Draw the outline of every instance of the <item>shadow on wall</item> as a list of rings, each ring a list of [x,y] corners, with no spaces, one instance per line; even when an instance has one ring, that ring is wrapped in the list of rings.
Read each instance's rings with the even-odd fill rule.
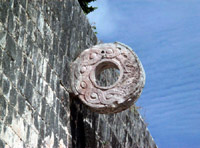
[[[81,108],[82,106],[76,96],[72,95],[70,95],[70,112],[71,110],[70,115],[71,115],[70,118],[71,131],[72,137],[72,147],[75,148],[85,148],[85,132],[83,118],[83,114],[81,112]]]

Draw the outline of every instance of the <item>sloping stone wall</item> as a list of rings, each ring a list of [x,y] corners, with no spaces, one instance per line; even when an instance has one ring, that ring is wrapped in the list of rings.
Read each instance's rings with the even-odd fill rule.
[[[84,148],[153,148],[158,148],[157,147],[154,141],[147,128],[147,126],[134,106],[127,110],[120,113],[104,115],[92,112],[83,105],[78,99],[74,98],[71,104],[71,115],[73,118],[71,121],[71,128],[73,144],[73,147],[83,148],[81,145],[84,145]],[[84,138],[84,144],[82,140],[80,139]]]
[[[84,105],[71,93],[70,86],[70,62],[74,60],[83,50],[97,43],[97,39],[86,17],[82,11],[77,0],[1,0],[0,3],[0,147],[10,147],[23,148],[47,147],[90,148],[111,147],[115,148],[144,147],[156,147],[145,125],[137,111],[132,109],[113,115],[102,115],[92,112]]]

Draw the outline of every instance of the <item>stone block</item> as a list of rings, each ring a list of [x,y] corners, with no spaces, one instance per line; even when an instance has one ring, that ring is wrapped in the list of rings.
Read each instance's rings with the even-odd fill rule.
[[[12,60],[15,60],[16,58],[16,44],[13,38],[9,35],[7,35],[6,44],[6,50],[7,50],[9,55],[11,56]]]
[[[59,79],[57,79],[55,92],[57,97],[61,99],[61,98],[63,94],[63,89],[61,89],[61,80]]]
[[[47,137],[50,137],[52,132],[52,130],[49,125],[50,124],[46,124],[45,135],[44,136],[46,141]]]
[[[62,62],[57,60],[57,63],[53,65],[56,67],[56,71],[59,77],[61,77],[62,73]]]
[[[63,100],[62,98],[63,101],[62,102],[65,107],[68,107],[70,103],[69,100],[70,100],[69,93],[64,90],[63,93]]]
[[[4,97],[2,96],[4,95],[0,95],[0,119],[3,120],[6,116],[7,102],[6,102]],[[0,131],[0,133],[1,133],[1,132]]]
[[[47,60],[44,59],[43,62],[42,69],[42,73],[41,74],[44,79],[46,79],[47,68],[48,64]]]
[[[45,110],[45,123],[46,121],[49,125],[50,120],[51,116],[50,118],[50,113],[51,109],[49,105],[47,104],[46,103]]]
[[[46,58],[48,62],[49,64],[50,59],[49,59],[51,48],[50,50],[49,44],[45,39],[44,41],[43,45],[44,43],[42,53],[45,58]]]
[[[0,147],[4,148],[5,147],[5,143],[0,139]]]
[[[32,107],[34,108],[36,112],[40,113],[42,108],[40,107],[42,106],[41,103],[42,105],[41,99],[42,101],[42,95],[38,93],[34,88],[33,90],[32,103]]]
[[[27,35],[26,38],[26,45],[25,49],[24,49],[27,56],[30,57],[31,57],[33,50],[33,45],[34,47],[33,42],[30,35]]]
[[[49,43],[50,48],[52,49],[53,42],[53,38],[52,37],[54,36],[52,31],[49,25],[50,24],[45,23],[44,26],[44,31],[45,41]]]
[[[51,76],[50,85],[52,90],[54,91],[55,90],[56,82],[57,82],[55,78],[56,76],[56,75],[54,71],[51,71]]]
[[[34,24],[32,20],[28,20],[27,27],[27,31],[28,29],[27,35],[29,35],[31,39],[35,42],[36,40],[36,34],[35,36],[36,30],[36,26],[35,28]]]
[[[38,11],[37,24],[38,30],[40,31],[42,38],[44,34],[44,16],[42,12],[43,11]]]
[[[14,147],[15,143],[14,142],[15,135],[16,136],[13,130],[8,126],[7,127],[5,123],[3,129],[4,129],[2,133],[1,134],[1,140],[2,138],[3,142],[4,140],[7,145],[5,146],[10,147]]]
[[[32,5],[34,2],[30,2],[27,9],[27,12],[30,17],[34,23],[36,23],[37,17],[37,13],[38,13],[36,8]]]
[[[48,47],[49,52],[48,50],[49,55],[48,53],[49,58],[48,56],[49,60],[49,63],[51,67],[54,67],[54,64],[55,60],[56,60],[52,50],[51,51]]]
[[[29,145],[29,147],[35,147],[37,144],[39,136],[36,132],[37,131],[33,130],[34,129],[30,126],[28,126],[28,129],[26,137],[26,141]]]
[[[23,60],[22,65],[23,69],[22,67],[22,72],[23,72],[25,76],[27,76],[27,72],[28,66],[27,57],[25,56],[23,56]]]
[[[12,124],[13,117],[14,111],[13,107],[9,105],[8,106],[8,112],[6,116],[5,123],[5,124],[10,125]]]
[[[57,114],[55,114],[54,121],[54,128],[53,126],[54,132],[57,136],[58,135],[59,129],[58,130],[59,126],[59,118]]]
[[[6,25],[8,14],[8,10],[10,9],[9,6],[9,2],[5,2],[1,4],[0,7],[0,13],[1,11],[0,16],[0,23],[1,21],[4,25],[4,22]]]
[[[32,104],[33,91],[33,87],[31,83],[27,80],[26,79],[25,92],[24,94],[29,103]]]
[[[56,99],[56,112],[58,116],[60,113],[60,108],[61,104],[59,99]]]
[[[0,46],[3,48],[5,48],[6,44],[6,40],[7,32],[2,29],[1,31],[0,29]],[[2,49],[1,48],[1,50],[2,50]]]
[[[40,128],[40,133],[39,131],[41,140],[44,140],[46,128],[46,124],[45,124],[44,120],[39,120]]]
[[[28,0],[20,0],[19,2],[26,11],[27,8]]]
[[[58,54],[58,50],[59,52],[58,48],[59,50],[59,42],[57,37],[55,36],[57,35],[53,35],[53,46],[52,51],[53,49],[53,54],[57,56]]]
[[[46,99],[44,98],[42,98],[41,101],[42,102],[41,107],[41,111],[40,115],[42,119],[45,119],[46,111]]]
[[[7,27],[9,32],[12,33],[14,31],[15,23],[15,19],[13,13],[13,12],[11,9],[8,14],[8,23]]]
[[[21,115],[24,114],[25,104],[25,99],[22,95],[18,94],[17,96],[18,108],[19,109],[17,109],[19,114]]]
[[[17,102],[17,93],[15,88],[13,86],[10,91],[10,95],[9,100],[10,98],[10,106],[11,104],[14,108]]]
[[[22,51],[20,47],[17,47],[16,54],[16,59],[15,63],[17,68],[21,69],[22,61]]]
[[[3,56],[2,68],[4,73],[4,74],[9,75],[10,73],[10,67],[11,59],[6,52],[2,52]]]
[[[62,76],[62,82],[67,89],[68,87],[69,91],[71,89],[70,82],[70,74],[71,72],[70,67],[70,63],[69,60],[66,64],[65,62],[65,67],[62,73],[63,73]]]
[[[43,58],[42,60],[42,56],[39,52],[39,54],[37,54],[37,60],[36,65],[36,69],[41,73],[42,62]]]
[[[38,46],[34,44],[33,43],[32,53],[31,57],[32,56],[31,58],[34,65],[35,67],[37,64],[37,62],[38,58],[37,60],[38,55],[38,51],[41,49],[38,49]]]
[[[5,77],[3,77],[3,94],[8,95],[10,88],[10,81]]]
[[[32,79],[32,69],[33,71],[32,62],[31,64],[30,60],[28,60],[28,65],[27,63],[28,68],[27,73],[27,77],[28,79]]]
[[[49,83],[50,83],[51,71],[51,69],[49,65],[47,65],[46,68],[46,82]]]
[[[36,86],[37,74],[38,74],[36,69],[34,65],[33,67],[33,71],[32,78],[32,82],[33,86]]]
[[[60,107],[59,118],[61,119],[62,123],[66,122],[63,120],[65,118],[66,120],[65,115],[66,117],[66,112],[64,107],[61,103]]]
[[[2,92],[3,90],[2,91],[3,79],[3,75],[4,74],[0,73],[0,94],[4,93]],[[1,70],[0,69],[0,71],[1,71]]]
[[[13,12],[16,17],[20,16],[19,15],[20,6],[18,1],[14,1],[13,8]]]
[[[17,89],[19,89],[22,94],[24,94],[25,82],[25,77],[24,73],[23,73],[19,71],[17,73],[17,81],[18,79],[17,84]]]
[[[43,88],[44,90],[43,86],[43,82],[44,83],[43,79],[41,75],[38,75],[37,84],[36,85],[37,91],[41,94],[43,94]]]
[[[34,125],[35,127],[39,132],[40,128],[39,130],[40,126],[39,128],[40,124],[39,126],[39,121],[38,117],[39,119],[39,115],[36,111],[33,115],[34,121]]]
[[[60,128],[59,133],[60,131],[59,136],[59,140],[61,140],[62,138],[64,145],[67,145],[68,144],[66,139],[69,139],[67,137],[67,133],[66,132],[61,125],[60,127],[59,130]]]
[[[55,109],[51,108],[49,114],[50,114],[49,117],[49,124],[51,129],[55,128],[54,127],[54,123],[55,117],[56,116],[54,112],[54,110]]]
[[[16,40],[18,46],[21,47],[21,50],[22,48],[24,52],[25,48],[24,50],[25,46],[26,38],[26,32],[24,27],[23,26],[19,26],[19,27],[15,29],[18,30],[18,36]],[[18,26],[17,24],[16,26]]]
[[[57,148],[57,147],[61,146],[59,144],[58,136],[57,138],[55,134],[54,135],[54,143],[53,147]]]
[[[21,12],[19,17],[21,25],[20,23],[20,25],[24,26],[26,29],[27,20],[26,11],[22,8],[21,7]]]

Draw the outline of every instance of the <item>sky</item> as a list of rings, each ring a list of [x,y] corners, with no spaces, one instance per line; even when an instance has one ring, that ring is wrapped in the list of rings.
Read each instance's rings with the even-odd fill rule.
[[[91,5],[99,7],[98,9],[88,15],[89,20],[91,23],[96,25],[98,39],[105,43],[118,41],[128,45],[135,51],[142,63],[146,74],[146,83],[141,96],[135,105],[143,107],[139,110],[145,120],[148,124],[148,128],[151,134],[159,148],[200,148],[200,0],[115,0],[98,0]]]

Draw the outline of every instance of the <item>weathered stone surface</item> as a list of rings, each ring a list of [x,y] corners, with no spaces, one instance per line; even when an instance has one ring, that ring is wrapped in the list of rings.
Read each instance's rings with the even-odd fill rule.
[[[18,111],[20,115],[24,114],[24,109],[25,111],[24,107],[25,109],[25,99],[26,98],[22,97],[19,93],[17,98],[18,104]]]
[[[70,65],[80,54],[85,49],[89,48],[97,43],[97,39],[86,17],[81,9],[77,0],[48,1],[30,0],[5,0],[0,2],[0,147],[17,147],[21,148],[30,147],[39,147],[44,148],[48,147],[77,148],[85,147],[89,148],[118,147],[126,148],[133,147],[148,147],[152,148],[156,147],[145,125],[136,110],[131,109],[117,114],[103,115],[92,112],[76,98],[71,92],[71,74]],[[101,84],[106,84],[106,81],[101,81]],[[116,75],[109,75],[114,79]]]
[[[13,38],[9,35],[7,35],[6,48],[6,49],[11,57],[14,59],[16,59],[16,45]]]
[[[71,72],[71,83],[73,92],[78,95],[82,102],[89,106],[92,109],[100,113],[114,113],[122,111],[130,107],[139,97],[141,93],[144,86],[145,80],[145,74],[142,65],[139,60],[136,54],[129,47],[117,42],[115,43],[103,44],[97,45],[83,51],[77,59],[73,62]],[[97,83],[97,78],[103,70],[115,68],[119,70],[119,77],[117,81],[113,84],[109,86],[102,86]],[[111,76],[111,80],[113,79]]]
[[[7,104],[4,97],[1,95],[0,96],[0,117],[2,121],[6,115],[6,112]]]

